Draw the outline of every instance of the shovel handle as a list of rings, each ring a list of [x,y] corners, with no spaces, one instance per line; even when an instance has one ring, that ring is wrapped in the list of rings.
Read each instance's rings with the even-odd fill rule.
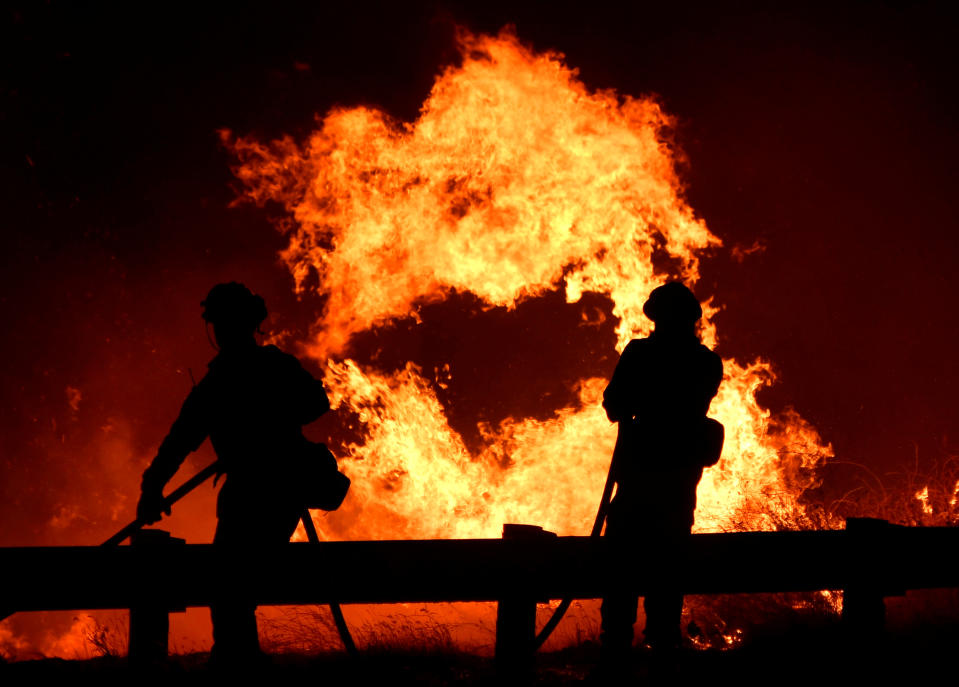
[[[163,501],[163,509],[167,509],[189,493],[216,473],[219,467],[219,461],[215,461],[209,465],[171,492]],[[117,545],[149,523],[138,518],[128,524],[100,545],[107,548]]]

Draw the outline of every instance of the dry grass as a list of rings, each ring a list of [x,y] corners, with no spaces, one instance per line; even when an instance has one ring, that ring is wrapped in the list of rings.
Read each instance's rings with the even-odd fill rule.
[[[347,623],[356,645],[364,654],[398,652],[425,654],[452,654],[475,650],[486,640],[492,645],[494,634],[492,623],[487,624],[481,620],[457,620],[450,604],[438,604],[433,607],[419,606],[414,610],[392,606],[382,606],[383,611],[372,616],[368,613],[358,622],[347,606]],[[261,646],[270,653],[310,655],[343,652],[343,647],[327,605],[274,608],[267,618],[260,618]],[[463,634],[479,638],[480,642],[463,642]]]
[[[310,656],[342,650],[342,645],[339,639],[328,606],[298,606],[275,609],[268,619],[259,618],[259,624],[261,645],[266,652],[275,654],[288,653]]]
[[[128,655],[129,617],[127,613],[113,614],[101,619],[91,616],[89,624],[84,634],[84,638],[91,648],[92,654],[97,657],[104,657],[115,658]]]
[[[821,506],[838,518],[859,517],[871,517],[884,519],[896,524],[911,526],[959,526],[959,456],[953,456],[935,463],[928,470],[920,471],[917,463],[908,468],[880,476],[865,466],[857,463],[835,463],[851,467],[859,473],[859,484],[841,497]]]

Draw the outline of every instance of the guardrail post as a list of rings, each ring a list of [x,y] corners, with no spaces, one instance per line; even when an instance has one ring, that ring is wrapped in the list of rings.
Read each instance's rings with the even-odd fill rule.
[[[523,681],[532,678],[534,670],[534,649],[537,599],[535,593],[524,586],[525,579],[517,579],[516,591],[500,599],[497,604],[495,659],[497,672],[502,676],[517,681]],[[557,536],[553,533],[545,531],[539,526],[516,524],[504,524],[503,538],[511,540],[526,540]]]
[[[858,640],[867,641],[874,639],[884,631],[886,611],[884,597],[886,593],[882,580],[883,571],[875,568],[882,557],[881,553],[887,545],[892,526],[885,520],[869,518],[847,518],[846,529],[851,538],[849,546],[855,557],[856,580],[843,590],[842,620],[850,634]]]
[[[166,660],[168,653],[169,612],[181,609],[171,609],[168,601],[163,598],[162,590],[152,589],[141,589],[135,604],[131,605],[129,619],[129,643],[128,656],[131,664],[144,665],[160,663]],[[149,551],[185,544],[185,540],[171,537],[170,533],[163,530],[148,529],[138,531],[131,536],[131,545],[139,550]]]

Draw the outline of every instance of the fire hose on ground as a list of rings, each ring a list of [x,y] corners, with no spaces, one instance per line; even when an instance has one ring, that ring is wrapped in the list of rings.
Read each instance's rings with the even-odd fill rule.
[[[620,421],[618,426],[617,438],[610,467],[599,508],[590,535],[595,538],[600,536],[607,517],[615,481],[615,466],[619,455],[625,450],[626,436],[630,423]],[[701,444],[697,447],[704,459],[702,464],[705,468],[714,465],[719,461],[724,442],[725,432],[723,425],[715,419],[706,417],[702,426]],[[548,621],[534,639],[534,650],[538,650],[546,641],[557,626],[571,605],[573,599],[565,598],[557,607]]]
[[[607,516],[613,489],[615,483],[613,466],[618,453],[622,434],[622,424],[621,422],[614,451],[601,500],[593,526],[590,533],[590,537],[600,537]],[[534,639],[533,647],[534,651],[540,649],[548,639],[559,624],[572,604],[573,598],[564,598],[557,607],[549,619]]]

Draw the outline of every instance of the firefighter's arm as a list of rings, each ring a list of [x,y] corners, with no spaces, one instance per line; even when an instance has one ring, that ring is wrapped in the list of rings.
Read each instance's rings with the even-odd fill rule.
[[[623,455],[625,451],[624,445],[627,441],[626,437],[626,433],[629,429],[628,424],[620,422],[617,427],[617,437],[612,457],[609,471],[611,480],[615,483],[621,482],[624,460]]]
[[[180,413],[160,447],[156,456],[144,473],[141,484],[141,493],[137,508],[137,518],[150,524],[159,520],[164,512],[169,515],[171,510],[163,505],[163,488],[176,472],[188,454],[198,448],[210,433],[205,411],[204,394],[202,381],[188,396],[181,409]]]
[[[629,343],[624,350],[618,362],[611,379],[603,395],[603,406],[606,411],[608,419],[612,422],[619,422],[630,419],[632,415],[629,397],[635,390],[630,389],[628,381],[632,375],[631,371],[637,351],[635,339]]]
[[[708,397],[710,401],[716,396],[724,375],[723,363],[721,357],[713,351],[711,353],[709,368],[709,376]]]

